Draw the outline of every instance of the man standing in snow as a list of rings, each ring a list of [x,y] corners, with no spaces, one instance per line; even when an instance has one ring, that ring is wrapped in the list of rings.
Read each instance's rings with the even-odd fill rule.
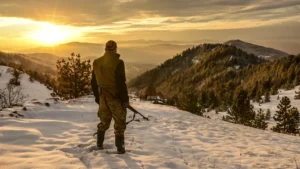
[[[95,60],[93,64],[93,68],[92,81],[91,81],[93,92],[95,97],[95,101],[99,104],[98,115],[100,119],[100,123],[98,124],[97,139],[97,146],[99,149],[103,149],[103,144],[104,140],[105,132],[110,126],[111,121],[113,117],[115,122],[114,126],[115,132],[115,143],[117,150],[119,154],[125,154],[124,138],[124,134],[126,127],[126,108],[128,108],[129,100],[126,82],[124,62],[119,58],[120,56],[117,52],[117,43],[111,40],[106,43],[105,52],[103,56]]]

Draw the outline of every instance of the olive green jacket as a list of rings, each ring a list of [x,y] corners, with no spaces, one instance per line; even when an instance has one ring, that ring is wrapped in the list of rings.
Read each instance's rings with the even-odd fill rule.
[[[116,52],[106,51],[104,55],[93,62],[93,69],[92,80],[91,82],[94,95],[96,99],[96,102],[99,103],[99,97],[101,94],[101,89],[103,88],[107,90],[120,99],[122,103],[128,103],[129,101],[128,92],[126,83],[125,70],[124,62],[120,59],[119,60],[120,55]]]

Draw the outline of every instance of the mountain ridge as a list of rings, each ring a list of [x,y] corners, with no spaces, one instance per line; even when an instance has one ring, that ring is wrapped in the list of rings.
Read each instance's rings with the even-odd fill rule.
[[[250,99],[259,98],[267,93],[275,94],[279,88],[284,88],[288,89],[292,87],[300,84],[300,77],[295,75],[300,75],[300,63],[299,56],[290,55],[279,59],[275,59],[271,62],[265,59],[244,51],[233,45],[221,44],[203,44],[186,50],[153,69],[146,72],[134,79],[130,81],[128,85],[130,89],[142,97],[149,95],[159,95],[167,99],[171,105],[180,105],[178,103],[188,101],[184,104],[188,104],[200,105],[206,108],[218,108],[225,109],[232,104],[233,99],[238,90],[243,88],[251,91],[249,95]],[[190,100],[191,97],[195,100]]]
[[[249,43],[238,39],[236,40],[230,40],[225,42],[224,44],[231,45],[235,46],[240,49],[243,50],[249,54],[253,54],[271,61],[273,61],[277,59],[280,59],[289,55],[288,53],[278,50],[273,48],[267,47],[262,46],[251,43]]]

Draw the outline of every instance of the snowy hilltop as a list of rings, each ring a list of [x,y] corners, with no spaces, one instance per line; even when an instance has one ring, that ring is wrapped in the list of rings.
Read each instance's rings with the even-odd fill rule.
[[[290,169],[300,165],[300,137],[291,136],[257,129],[213,119],[209,119],[186,112],[173,107],[131,100],[132,105],[139,111],[148,117],[151,121],[145,121],[138,117],[136,121],[129,124],[125,133],[127,153],[123,155],[107,154],[107,150],[115,149],[114,140],[113,125],[108,131],[104,146],[105,150],[89,151],[96,143],[96,139],[92,136],[95,131],[99,120],[96,114],[98,108],[92,96],[66,101],[61,101],[52,99],[44,100],[25,101],[24,107],[17,107],[6,109],[0,112],[0,160],[0,168],[20,169],[35,168],[66,168],[70,169],[81,168],[128,168],[132,169],[139,168],[176,168],[180,169],[189,168],[220,168],[224,169],[251,168],[279,168]],[[132,119],[132,112],[128,112],[127,120]],[[17,118],[16,113],[21,114],[25,118]]]
[[[47,87],[39,82],[34,80],[30,81],[30,76],[25,73],[21,75],[20,76],[20,87],[21,87],[24,94],[25,95],[29,97],[26,99],[46,99],[51,97],[51,90],[47,89]],[[12,69],[12,68],[5,66],[0,66],[0,75],[1,73],[0,80],[0,89],[1,89],[5,88],[7,84],[13,77],[13,76],[9,71],[8,69]]]

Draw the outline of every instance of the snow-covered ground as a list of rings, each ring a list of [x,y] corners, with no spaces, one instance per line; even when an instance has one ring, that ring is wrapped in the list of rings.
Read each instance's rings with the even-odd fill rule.
[[[90,96],[68,101],[57,101],[53,99],[49,99],[51,91],[38,82],[30,83],[25,73],[20,81],[25,94],[30,95],[23,107],[15,107],[0,111],[0,169],[7,169],[56,168],[60,169],[93,168],[128,168],[132,169],[139,168],[145,169],[168,168],[182,169],[187,168],[253,169],[260,168],[273,168],[292,169],[300,166],[300,137],[291,136],[229,123],[219,120],[224,112],[217,115],[213,112],[208,113],[213,119],[204,118],[182,111],[170,106],[156,105],[146,102],[131,101],[132,105],[151,120],[146,122],[139,117],[140,121],[131,122],[127,127],[125,144],[129,152],[123,155],[107,154],[106,151],[115,149],[114,143],[113,124],[107,132],[104,146],[107,150],[89,152],[96,145],[96,139],[92,137],[99,122],[97,115],[98,105],[94,103],[94,98]],[[271,96],[271,102],[260,105],[254,104],[255,108],[270,109],[274,114],[279,101],[276,96]],[[11,77],[6,71],[7,67],[1,66],[0,88],[4,88]],[[292,105],[299,107],[299,101],[294,100],[294,90],[289,91],[281,91],[278,96],[288,96],[292,101]],[[132,116],[132,112],[128,112],[128,121]]]
[[[44,100],[51,97],[50,92],[51,94],[51,90],[47,89],[44,85],[36,81],[32,82],[29,81],[29,75],[25,74],[22,74],[20,79],[22,90],[23,88],[23,93],[28,96],[27,100],[35,99],[39,99]],[[4,66],[0,66],[0,74],[1,72],[0,81],[0,89],[4,89],[11,78],[13,78],[13,76],[6,70],[10,67]]]
[[[300,137],[275,133],[271,131],[265,131],[201,117],[168,106],[156,105],[146,102],[132,101],[132,105],[148,117],[150,121],[131,122],[127,127],[125,144],[127,149],[132,151],[123,155],[107,154],[106,150],[89,152],[90,148],[96,144],[96,139],[92,137],[98,123],[97,107],[92,96],[65,102],[51,100],[41,101],[42,105],[36,102],[28,101],[25,104],[27,112],[19,108],[7,109],[0,112],[5,117],[0,117],[0,169],[54,168],[64,169],[89,168],[128,168],[132,169],[139,168],[145,169],[164,168],[176,168],[180,169],[189,168],[249,169],[264,168],[273,169],[278,168],[291,169],[296,168],[296,164],[300,165]],[[115,149],[114,144],[113,123],[106,135],[104,146],[107,149]],[[26,117],[22,118],[9,117],[8,113],[16,111]],[[128,121],[133,113],[128,112]],[[49,103],[50,107],[44,106],[45,102]]]

